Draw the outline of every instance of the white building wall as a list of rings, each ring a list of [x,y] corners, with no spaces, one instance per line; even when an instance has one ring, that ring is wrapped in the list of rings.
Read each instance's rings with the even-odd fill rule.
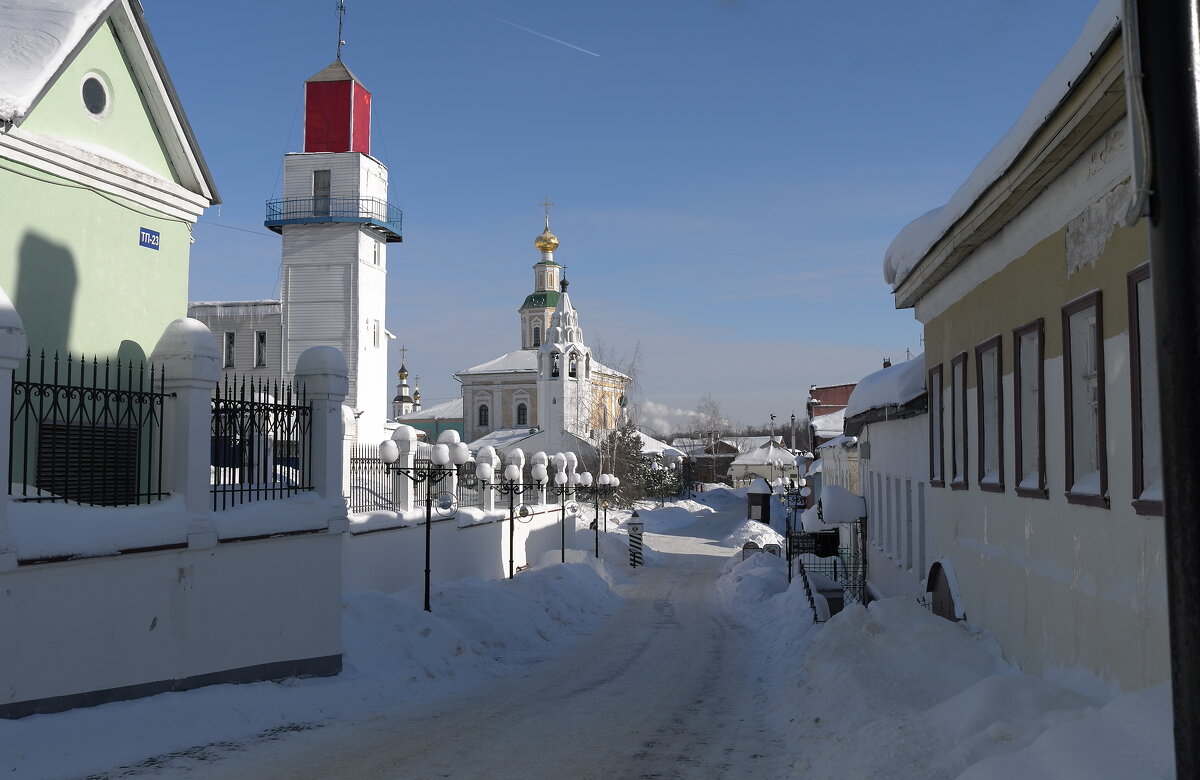
[[[903,595],[919,596],[924,590],[924,582],[930,561],[928,554],[929,522],[927,502],[928,476],[928,415],[920,414],[912,417],[868,424],[859,434],[858,463],[860,482],[868,508],[868,582],[874,594],[880,598]]]
[[[1162,518],[1134,515],[1129,448],[1129,410],[1128,337],[1124,333],[1104,341],[1109,509],[1068,503],[1064,491],[1065,462],[1062,359],[1057,357],[1045,361],[1047,499],[1017,497],[1011,472],[1014,442],[1012,426],[1005,424],[1005,493],[981,493],[974,474],[977,415],[969,414],[970,484],[967,490],[929,489],[929,561],[945,556],[953,562],[967,620],[987,626],[1028,673],[1064,677],[1106,688],[1133,690],[1165,680],[1169,672],[1165,546]],[[1006,421],[1013,407],[1012,373],[1003,382]],[[1108,301],[1107,306],[1125,305],[1123,301]]]

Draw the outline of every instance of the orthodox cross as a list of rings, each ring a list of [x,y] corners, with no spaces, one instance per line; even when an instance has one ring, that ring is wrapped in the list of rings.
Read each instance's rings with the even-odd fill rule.
[[[405,363],[406,359],[407,350],[406,346],[402,345],[399,350],[401,354],[402,364]]]
[[[548,197],[539,205],[542,205],[544,209],[545,219],[546,223],[546,227],[549,228],[549,218],[550,210],[555,204],[552,202],[550,202]]]

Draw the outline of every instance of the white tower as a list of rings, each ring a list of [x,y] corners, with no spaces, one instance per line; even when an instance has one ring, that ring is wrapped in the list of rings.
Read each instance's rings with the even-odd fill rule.
[[[590,350],[584,343],[578,314],[572,305],[567,291],[568,281],[562,278],[560,285],[561,289],[545,340],[539,349],[538,368],[538,418],[543,429],[553,438],[564,432],[587,438],[590,420],[592,356]]]
[[[370,156],[371,95],[339,59],[306,82],[304,152],[285,155],[283,199],[268,202],[266,226],[283,235],[281,290],[283,366],[290,375],[300,354],[310,346],[331,345],[343,350],[349,369],[349,393],[345,402],[358,414],[358,430],[371,441],[380,437],[389,415],[384,321],[386,301],[386,244],[401,241],[401,212],[387,201],[388,172],[386,166]]]

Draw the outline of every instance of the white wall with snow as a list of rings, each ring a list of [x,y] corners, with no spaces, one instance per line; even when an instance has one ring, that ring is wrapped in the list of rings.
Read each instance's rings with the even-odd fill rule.
[[[423,512],[408,525],[355,533],[354,528],[364,524],[352,521],[343,554],[343,589],[346,594],[373,591],[389,593],[423,585],[425,561],[425,532]],[[506,518],[460,525],[458,518],[435,518],[430,527],[430,568],[432,581],[439,582],[472,577],[487,580],[507,578],[509,557],[509,522]],[[521,567],[537,561],[544,554],[561,548],[560,510],[549,507],[535,507],[535,513],[525,520],[517,520],[514,529],[514,566]],[[573,517],[567,512],[567,547],[591,548],[591,544],[576,544]]]
[[[318,533],[224,544],[202,549],[178,549],[39,564],[0,574],[0,625],[6,626],[7,641],[0,642],[0,665],[5,671],[0,707],[144,685],[150,688],[111,697],[117,699],[169,689],[173,682],[285,661],[341,656],[340,534]]]

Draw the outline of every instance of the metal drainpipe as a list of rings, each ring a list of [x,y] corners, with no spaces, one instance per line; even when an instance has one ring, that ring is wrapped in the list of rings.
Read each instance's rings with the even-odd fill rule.
[[[1161,419],[1168,422],[1161,432],[1164,469],[1164,510],[1176,764],[1178,777],[1200,777],[1200,744],[1194,738],[1200,731],[1200,673],[1200,527],[1193,521],[1200,510],[1200,481],[1193,447],[1200,436],[1200,407],[1194,394],[1200,377],[1200,263],[1200,110],[1194,54],[1198,47],[1197,5],[1194,1],[1173,3],[1145,2],[1127,17],[1137,25],[1151,150],[1150,247],[1157,336]]]

